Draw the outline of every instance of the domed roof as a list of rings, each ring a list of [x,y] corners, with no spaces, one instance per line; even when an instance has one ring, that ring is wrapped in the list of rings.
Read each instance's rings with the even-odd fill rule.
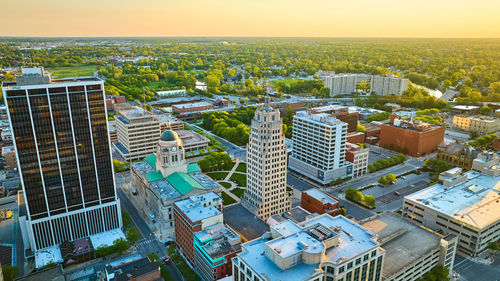
[[[165,131],[161,134],[160,140],[165,141],[172,141],[179,140],[179,138],[176,132],[169,130]]]

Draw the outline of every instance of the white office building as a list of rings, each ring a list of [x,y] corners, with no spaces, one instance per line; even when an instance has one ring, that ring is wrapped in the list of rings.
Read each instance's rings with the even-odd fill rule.
[[[242,252],[233,258],[233,281],[240,281],[279,281],[343,281],[350,280],[377,281],[381,280],[385,252],[376,240],[375,233],[365,229],[356,223],[342,216],[333,217],[327,214],[322,214],[299,224],[286,220],[271,227],[271,234],[242,244]]]
[[[160,138],[160,122],[158,118],[149,112],[139,107],[133,107],[133,108],[118,111],[120,112],[115,117],[115,126],[118,140],[119,141],[113,144],[123,159],[130,161],[140,160],[154,152]]]
[[[299,112],[294,116],[293,125],[293,141],[294,147],[293,152],[289,159],[289,168],[294,171],[310,178],[322,184],[327,184],[340,177],[341,178],[352,177],[353,169],[352,163],[347,161],[345,156],[347,132],[347,123],[341,121],[324,113],[320,114],[312,114],[304,112]]]
[[[405,197],[403,208],[403,215],[429,228],[445,234],[453,234],[458,236],[458,250],[467,254],[476,254],[485,250],[489,243],[500,239],[500,190],[499,186],[500,174],[500,167],[498,157],[493,153],[487,152],[479,155],[473,162],[471,171],[463,173],[461,168],[454,168],[440,174],[440,183]]]
[[[264,107],[255,111],[255,115],[251,123],[252,127],[247,148],[247,188],[242,203],[257,216],[265,221],[269,217],[276,214],[280,214],[291,209],[291,202],[286,189],[287,163],[287,149],[285,143],[285,138],[282,131],[282,123],[278,109],[273,109],[269,103],[269,97],[266,97],[266,103]]]

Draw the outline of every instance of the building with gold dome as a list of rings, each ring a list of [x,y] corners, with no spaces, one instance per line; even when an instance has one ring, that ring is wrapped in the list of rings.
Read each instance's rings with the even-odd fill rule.
[[[162,133],[159,140],[154,153],[147,156],[144,161],[134,162],[131,165],[131,174],[132,180],[128,189],[131,200],[145,220],[151,225],[161,240],[168,240],[174,237],[174,217],[172,204],[176,201],[210,192],[221,193],[221,186],[203,173],[196,163],[188,164],[185,159],[185,150],[183,146],[183,142],[175,131],[167,130]]]

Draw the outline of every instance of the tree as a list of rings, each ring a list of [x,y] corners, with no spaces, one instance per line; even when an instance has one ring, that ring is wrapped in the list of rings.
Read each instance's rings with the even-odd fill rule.
[[[216,92],[219,90],[217,89],[220,85],[220,80],[217,76],[213,75],[207,75],[205,78],[205,83],[206,81],[208,91],[211,92]]]
[[[357,126],[357,131],[360,132],[366,132],[366,128],[362,125],[358,123]]]
[[[148,253],[147,256],[151,262],[152,260],[153,262],[158,261],[160,260],[159,256],[155,253]]]
[[[129,249],[130,245],[129,245],[128,241],[122,238],[120,238],[113,241],[113,250],[120,255],[122,255],[125,251]]]
[[[434,173],[438,174],[448,170],[450,169],[450,166],[446,161],[437,159],[427,159],[425,162],[424,167],[430,170]]]
[[[418,279],[417,281],[449,281],[449,271],[446,267],[442,266],[436,266],[424,275],[423,278]]]
[[[126,232],[126,236],[128,241],[134,243],[139,240],[140,236],[140,234],[136,228],[137,227],[130,227],[132,228],[128,228]]]
[[[372,208],[376,206],[376,199],[371,195],[365,195],[364,198],[364,202],[366,206],[371,207],[372,207]]]
[[[396,176],[392,173],[391,173],[389,174],[388,174],[387,178],[388,182],[393,183],[397,181],[397,180]]]
[[[500,244],[497,242],[489,242],[487,248],[488,249],[493,251],[495,256],[500,250]]]
[[[381,184],[388,184],[388,180],[386,176],[381,176],[379,180],[377,181]]]
[[[131,218],[127,211],[123,210],[121,211],[122,217],[122,222],[125,227],[130,225],[132,222]]]
[[[470,131],[469,136],[470,134],[470,138],[473,140],[475,139],[479,136],[478,132],[474,131]]]
[[[2,265],[2,269],[3,277],[5,281],[13,281],[19,274],[19,270],[16,266],[6,265]]]
[[[364,105],[364,104],[363,100],[359,97],[358,96],[355,100],[354,105],[359,107],[363,107]]]
[[[483,108],[482,106],[479,110],[479,113],[485,115],[492,115],[490,114],[494,111],[489,107],[485,106]]]

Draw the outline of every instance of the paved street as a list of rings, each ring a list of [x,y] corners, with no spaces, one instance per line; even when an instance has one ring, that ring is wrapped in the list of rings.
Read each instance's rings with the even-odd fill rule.
[[[130,201],[122,190],[121,190],[119,182],[122,183],[127,178],[123,174],[116,174],[115,178],[116,178],[117,189],[118,195],[120,199],[121,207],[129,213],[132,220],[135,225],[143,238],[138,241],[136,245],[137,249],[137,252],[144,256],[150,253],[157,253],[161,257],[167,255],[166,247],[159,241],[155,237],[147,224],[142,218],[139,214],[137,210]],[[184,280],[178,269],[172,263],[166,266],[174,279],[175,280]]]
[[[492,264],[488,265],[471,261],[470,259],[462,257],[463,256],[456,255],[455,259],[454,270],[459,276],[458,281],[500,281],[500,256],[497,256]]]

